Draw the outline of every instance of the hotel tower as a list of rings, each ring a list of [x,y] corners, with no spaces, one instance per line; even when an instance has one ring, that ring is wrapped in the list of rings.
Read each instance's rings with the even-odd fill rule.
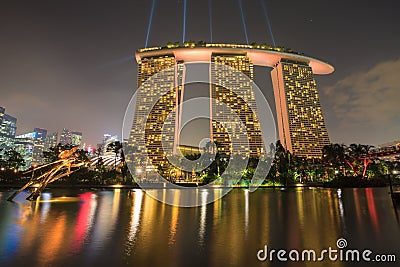
[[[314,74],[329,74],[335,70],[328,63],[282,48],[255,45],[186,43],[183,47],[176,45],[139,49],[136,54],[138,65],[138,90],[132,128],[128,144],[134,151],[147,153],[151,165],[155,168],[168,169],[168,156],[174,155],[179,144],[179,132],[181,111],[168,115],[183,101],[185,72],[185,66],[179,63],[202,62],[211,62],[209,74],[210,82],[210,97],[216,101],[210,107],[210,137],[217,145],[220,154],[230,155],[232,151],[237,151],[251,157],[259,157],[263,150],[262,136],[258,119],[252,82],[254,78],[254,66],[272,67],[271,73],[275,97],[279,135],[282,145],[296,156],[311,158],[321,158],[323,145],[330,144],[320,105]],[[222,103],[231,109],[239,118],[242,123],[225,130],[220,122],[232,120],[218,103]],[[248,146],[240,143],[234,150],[227,131],[231,131],[231,138],[235,138],[241,132],[246,131],[248,136]],[[231,71],[227,68],[218,68],[219,63],[238,71]],[[246,75],[249,79],[243,79],[239,72]],[[160,92],[164,92],[160,98]]]
[[[278,128],[280,140],[282,145],[293,154],[300,157],[313,158],[321,158],[323,147],[330,144],[330,143],[323,116],[315,80],[313,76],[312,68],[306,63],[293,61],[283,59],[276,64],[271,72],[276,107]]]

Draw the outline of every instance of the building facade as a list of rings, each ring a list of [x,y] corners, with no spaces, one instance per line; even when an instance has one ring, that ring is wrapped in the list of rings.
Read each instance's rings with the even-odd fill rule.
[[[71,145],[72,143],[72,135],[70,130],[65,128],[63,128],[63,129],[60,136],[60,141],[61,145],[65,146],[66,145]]]
[[[57,146],[58,142],[58,132],[53,132],[55,133],[47,134],[46,136],[44,144],[44,151],[48,151],[51,148]]]
[[[216,101],[211,101],[211,114],[210,127],[211,131],[210,135],[212,140],[217,144],[217,149],[220,153],[229,156],[233,150],[239,154],[249,157],[260,157],[262,150],[262,138],[260,125],[257,116],[257,111],[252,83],[254,78],[254,72],[253,65],[249,57],[245,54],[226,54],[212,53],[211,60],[212,63],[210,73],[212,83],[210,86],[210,98]],[[234,115],[239,117],[241,124],[225,124],[231,129],[224,129],[224,122],[234,122]],[[248,140],[240,139],[239,134],[247,132]],[[239,140],[236,142],[232,142],[231,138]],[[230,67],[222,67],[218,65],[221,64]],[[243,74],[249,78],[244,79]],[[229,108],[232,112],[230,112],[225,108]]]
[[[23,157],[24,161],[24,166],[20,166],[18,170],[23,171],[27,170],[32,166],[37,164],[33,162],[34,141],[32,138],[28,137],[19,137],[15,139],[15,151],[17,152]]]
[[[175,117],[173,120],[167,120],[169,113],[175,109],[179,103],[183,90],[180,81],[182,78],[182,70],[176,64],[178,63],[173,55],[163,55],[159,57],[151,57],[143,58],[138,64],[138,72],[137,85],[140,89],[137,94],[136,109],[134,115],[132,128],[128,145],[136,152],[141,153],[146,152],[150,161],[143,164],[148,165],[153,165],[155,168],[168,169],[168,161],[167,157],[172,155],[174,151],[176,133],[175,129],[177,121]],[[162,141],[167,144],[166,149],[163,149]],[[160,92],[165,92],[159,99]],[[142,126],[146,124],[144,133]],[[126,160],[130,161],[129,154]],[[161,131],[164,126],[164,132]]]
[[[210,138],[217,143],[217,148],[220,153],[228,155],[234,150],[251,157],[259,157],[263,152],[263,141],[253,88],[254,66],[273,67],[271,72],[276,104],[279,138],[284,147],[297,156],[311,158],[321,158],[323,146],[330,143],[321,109],[314,74],[330,74],[335,69],[327,63],[284,48],[255,45],[223,44],[192,44],[182,47],[175,45],[164,47],[143,48],[137,51],[136,56],[138,67],[137,86],[141,89],[137,92],[136,107],[128,147],[133,151],[146,152],[151,162],[145,163],[157,168],[167,169],[168,163],[167,156],[174,155],[179,145],[179,130],[181,114],[178,110],[172,119],[166,117],[183,101],[185,74],[185,66],[178,63],[203,62],[211,62],[210,73],[210,98],[217,101],[210,101]],[[224,123],[233,119],[223,110],[227,107],[235,112],[243,124],[226,129]],[[248,146],[239,142],[238,147],[233,150],[229,135],[234,138],[244,131],[248,134]],[[239,73],[226,69],[213,66],[228,66]],[[138,130],[145,124],[145,132]],[[243,73],[249,79],[243,79]]]
[[[10,150],[14,148],[14,144],[17,126],[17,119],[14,117],[5,113],[5,108],[0,107],[0,156],[4,156],[5,151]]]
[[[47,135],[47,129],[39,128],[34,128],[35,137],[33,151],[33,159],[32,164],[36,165],[40,165],[44,163],[43,154],[43,153],[45,150],[45,142]]]
[[[83,137],[81,132],[71,132],[71,144],[74,146],[81,146],[82,141],[82,137]]]
[[[312,68],[306,63],[286,60],[281,60],[274,68],[271,73],[274,90],[275,101],[276,105],[278,127],[281,144],[294,155],[307,158],[321,158],[323,147],[330,144],[328,133],[325,125],[315,80],[313,74]]]

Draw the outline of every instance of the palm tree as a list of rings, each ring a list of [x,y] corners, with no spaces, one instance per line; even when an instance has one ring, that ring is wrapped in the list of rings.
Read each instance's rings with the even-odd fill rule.
[[[283,181],[286,187],[288,184],[288,172],[290,168],[291,155],[289,151],[284,148],[279,139],[276,143],[275,163],[277,167],[276,168],[277,172],[283,179]]]
[[[362,150],[363,154],[362,153],[363,160],[362,158],[363,164],[363,168],[362,177],[364,180],[368,166],[371,162],[372,161],[372,157],[371,153],[374,146],[368,145],[359,145],[362,146]]]
[[[334,143],[336,144],[331,144],[323,147],[323,161],[337,168],[343,167],[343,166],[346,162],[349,166],[355,172],[354,167],[351,163],[346,157],[346,147],[344,144],[340,144]],[[345,175],[345,168],[343,168],[344,173],[342,174]]]
[[[122,149],[122,143],[119,141],[115,141],[108,144],[106,151],[109,152],[113,152],[115,155],[114,166],[114,170],[116,170],[116,165],[118,155],[121,153]]]
[[[357,168],[362,169],[362,177],[364,180],[368,166],[371,162],[372,158],[372,154],[371,151],[373,147],[374,146],[369,145],[355,144],[351,144],[348,148],[348,154],[350,158],[354,163],[360,167]],[[357,176],[359,176],[359,172],[354,170],[355,168],[353,170]]]

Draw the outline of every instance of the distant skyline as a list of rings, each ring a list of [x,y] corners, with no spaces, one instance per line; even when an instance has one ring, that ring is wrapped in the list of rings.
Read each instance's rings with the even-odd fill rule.
[[[94,145],[101,142],[104,133],[121,136],[122,122],[126,107],[136,88],[137,65],[133,57],[136,50],[145,46],[151,5],[151,1],[136,1],[116,3],[90,2],[75,2],[61,0],[54,2],[6,1],[0,2],[0,96],[0,106],[6,107],[6,112],[18,119],[18,134],[30,131],[37,127],[60,132],[63,127],[82,132],[85,143]],[[400,98],[400,81],[397,77],[400,70],[400,37],[397,33],[400,20],[398,13],[400,6],[398,1],[375,1],[367,4],[363,1],[328,1],[308,0],[290,3],[276,0],[266,1],[272,28],[277,45],[289,48],[327,61],[335,67],[335,73],[325,76],[316,76],[321,103],[329,134],[332,142],[378,144],[400,139],[400,110],[397,103]],[[182,1],[166,0],[156,2],[148,47],[182,40]],[[213,42],[236,43],[246,43],[238,1],[213,1]],[[187,11],[186,40],[210,41],[208,1],[187,1]],[[242,1],[249,42],[273,44],[258,0]],[[272,94],[269,69],[258,68],[256,72],[265,72],[264,78],[256,81],[269,100]]]

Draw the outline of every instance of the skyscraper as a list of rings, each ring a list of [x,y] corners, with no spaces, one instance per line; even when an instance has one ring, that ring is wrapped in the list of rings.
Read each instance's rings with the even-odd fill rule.
[[[80,146],[82,141],[82,133],[80,132],[71,132],[71,144],[74,146]]]
[[[221,154],[230,155],[232,149],[238,153],[251,157],[260,157],[262,149],[262,139],[260,125],[256,115],[257,111],[252,83],[254,76],[253,64],[249,58],[245,53],[239,54],[224,54],[212,53],[211,60],[212,63],[221,64],[229,66],[231,68],[224,68],[217,65],[211,65],[211,80],[212,82],[210,95],[212,99],[216,100],[214,104],[211,104],[211,139],[218,145],[217,148]],[[220,122],[230,122],[234,121],[233,114],[224,110],[228,106],[240,119],[243,124],[236,124],[230,129],[231,133],[231,138],[240,140],[238,135],[246,132],[248,136],[248,140],[242,140],[246,142],[237,142],[236,148],[233,148],[233,143],[229,136],[227,131]],[[244,73],[249,79],[241,78]],[[233,69],[238,70],[238,72],[231,70]]]
[[[138,78],[137,85],[142,89],[138,91],[137,98],[137,103],[133,121],[129,146],[133,147],[140,152],[147,152],[150,160],[147,164],[151,164],[157,168],[165,168],[168,162],[167,157],[173,153],[175,134],[176,121],[166,121],[168,115],[178,104],[180,92],[181,88],[178,81],[181,78],[180,69],[176,66],[177,62],[174,56],[168,55],[161,55],[142,58],[138,63]],[[170,149],[163,149],[162,144],[162,139],[164,139]],[[165,93],[160,99],[156,99],[160,91]],[[164,124],[165,134],[160,133]],[[141,129],[144,124],[146,125],[144,133]],[[150,114],[145,118],[142,114]],[[155,106],[151,107],[155,101]],[[150,76],[154,78],[149,80]]]
[[[168,163],[167,156],[174,154],[179,145],[179,129],[182,115],[179,111],[167,120],[168,114],[183,102],[185,75],[185,66],[178,63],[203,62],[211,62],[209,77],[211,82],[210,89],[210,103],[210,136],[218,145],[219,152],[228,155],[233,151],[231,138],[237,139],[241,132],[247,131],[249,147],[239,142],[234,150],[252,157],[259,157],[263,151],[263,142],[252,82],[254,78],[254,66],[273,67],[272,74],[280,139],[284,147],[297,156],[312,158],[321,158],[323,146],[330,142],[321,110],[314,74],[330,74],[335,69],[327,63],[284,48],[262,45],[216,44],[192,43],[183,47],[175,45],[140,49],[136,54],[138,65],[138,80],[137,84],[140,89],[137,93],[136,105],[129,143],[129,147],[148,154],[151,165],[165,169]],[[226,106],[238,116],[243,125],[231,125],[227,130],[223,123],[232,121],[232,116],[225,112]],[[231,70],[215,67],[219,66],[230,66]],[[142,125],[145,125],[145,130],[141,132]],[[249,78],[244,79],[243,74]]]
[[[16,126],[17,121],[18,120],[14,117],[5,113],[5,108],[0,107],[0,155],[4,155],[4,151],[12,149],[14,148],[14,139],[16,134],[17,124]]]
[[[33,157],[34,141],[32,138],[26,137],[20,137],[18,136],[15,140],[15,151],[17,151],[23,157],[24,161],[25,164],[19,168],[19,170],[24,171],[30,168],[33,161]]]
[[[58,132],[53,132],[55,133],[47,134],[46,136],[44,144],[44,151],[48,151],[51,147],[53,147],[57,146],[58,136]]]
[[[274,68],[271,73],[273,83],[277,114],[277,118],[280,140],[283,146],[296,156],[311,158],[322,158],[322,148],[330,143],[323,116],[316,86],[316,82],[313,76],[312,68],[306,63],[287,60],[282,59]]]
[[[47,129],[39,128],[34,128],[34,132],[36,133],[36,139],[45,140],[45,139],[47,135]]]
[[[72,143],[72,135],[70,130],[65,128],[63,128],[63,130],[60,136],[60,141],[61,145],[67,145]]]
[[[43,153],[45,146],[45,142],[47,134],[47,130],[46,129],[38,128],[34,128],[35,137],[34,141],[33,152],[33,158],[32,162],[33,164],[37,164],[39,165],[43,163]]]
[[[15,142],[16,150],[24,157],[25,163],[25,169],[30,168],[31,165],[39,165],[43,164],[43,154],[45,142],[47,131],[46,129],[38,128],[34,128],[35,131],[22,134],[15,137]]]

